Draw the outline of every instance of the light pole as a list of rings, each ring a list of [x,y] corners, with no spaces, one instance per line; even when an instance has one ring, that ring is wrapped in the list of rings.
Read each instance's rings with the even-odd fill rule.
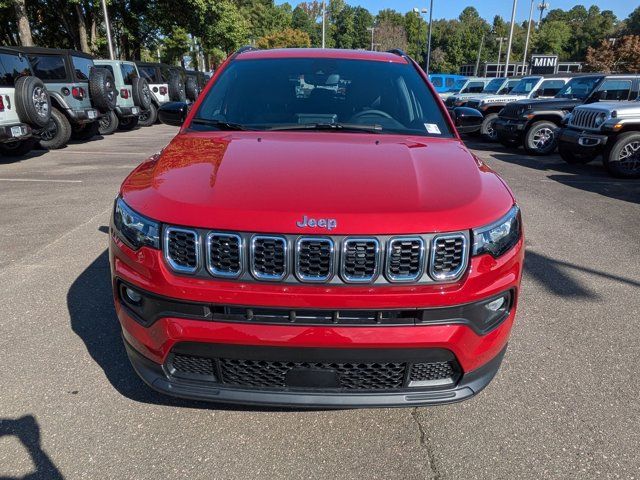
[[[502,43],[508,39],[505,37],[497,37],[496,40],[499,41],[499,51],[497,63],[498,63],[498,71],[497,76],[499,77],[501,74],[501,59],[502,47]]]
[[[543,1],[538,5],[538,9],[540,10],[539,24],[538,27],[541,24],[544,11],[545,10],[549,8],[550,6],[548,2]]]
[[[105,22],[105,26],[107,37],[108,46],[110,58],[112,60],[116,59],[115,58],[112,41],[110,23],[106,4],[106,0],[101,0]]]
[[[325,24],[326,20],[326,2],[323,0],[322,5],[322,49],[325,49],[326,41],[325,43],[326,28]]]
[[[510,30],[507,48],[504,77],[507,77],[508,75],[509,62],[510,58],[513,36],[515,21],[515,17],[517,5],[517,0],[513,0],[513,4],[511,21]]]
[[[531,3],[529,19],[527,26],[527,32],[522,63],[522,74],[525,75],[525,69],[529,42],[532,19],[534,4],[535,0],[531,0]]]
[[[486,33],[483,33],[480,44],[476,63],[474,72],[474,76],[478,77],[478,73],[481,56],[482,49],[484,45],[485,37]]]
[[[374,37],[375,27],[373,26],[371,27],[367,27],[367,31],[370,31],[371,33],[371,51],[374,51],[374,46],[375,48],[374,41]]]

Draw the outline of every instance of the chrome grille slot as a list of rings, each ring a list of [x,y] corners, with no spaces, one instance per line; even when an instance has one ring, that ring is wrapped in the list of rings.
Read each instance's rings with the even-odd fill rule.
[[[330,279],[333,274],[334,256],[334,241],[328,238],[317,238],[305,237],[297,240],[296,245],[295,274],[300,280],[306,282],[324,282]]]
[[[368,283],[373,281],[379,275],[380,251],[380,245],[377,239],[373,238],[363,238],[361,239],[346,239],[343,243],[341,273],[345,282],[352,283]]]
[[[232,278],[236,278],[242,273],[243,267],[243,246],[242,237],[236,234],[232,234],[217,232],[211,232],[207,237],[207,268],[213,276]]]
[[[287,253],[288,255],[287,241],[284,237],[255,235],[252,239],[251,248],[251,272],[255,278],[262,280],[269,280],[276,281],[284,279],[288,272],[288,268]]]
[[[465,267],[467,243],[465,237],[460,234],[452,234],[448,235],[437,235],[432,241],[431,249],[430,276],[436,280],[454,280],[462,273]]]
[[[165,259],[171,268],[177,272],[186,273],[193,273],[197,270],[200,263],[199,259],[200,255],[199,248],[199,237],[197,231],[173,227],[169,227],[165,229],[164,240],[164,251]]]
[[[408,282],[417,280],[423,273],[424,269],[425,247],[424,240],[419,237],[407,237],[405,238],[395,238],[390,240],[387,245],[386,268],[386,275],[389,281],[394,282]]]
[[[599,129],[596,125],[596,119],[601,113],[605,113],[607,112],[586,108],[576,108],[573,112],[570,120],[569,125],[576,128],[595,130]]]

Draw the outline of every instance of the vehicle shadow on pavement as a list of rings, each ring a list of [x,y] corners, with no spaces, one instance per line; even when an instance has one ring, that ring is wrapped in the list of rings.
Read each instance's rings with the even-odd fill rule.
[[[6,418],[0,420],[0,439],[7,436],[12,436],[18,439],[27,451],[32,461],[35,470],[23,476],[6,476],[6,472],[1,471],[4,466],[0,465],[0,480],[61,480],[64,478],[50,458],[42,448],[41,441],[40,429],[36,420],[32,415],[27,415],[23,417],[15,419]]]
[[[35,149],[24,155],[12,157],[10,156],[4,156],[0,155],[0,166],[12,164],[16,163],[31,160],[29,159],[40,157],[48,152],[48,150]],[[3,480],[1,476],[0,480]]]
[[[114,308],[111,285],[108,253],[105,249],[74,281],[67,294],[67,305],[73,332],[81,338],[94,361],[102,368],[108,381],[121,395],[138,402],[187,408],[253,411],[292,411],[289,409],[247,407],[186,400],[163,395],[153,390],[141,381],[129,362],[121,335],[121,328]],[[99,227],[100,232],[108,232],[107,227]]]
[[[527,249],[525,257],[525,273],[536,280],[552,294],[563,297],[572,297],[588,299],[595,299],[600,298],[598,294],[586,288],[568,273],[572,271],[584,273],[619,282],[633,287],[640,288],[640,281],[636,279],[628,278],[601,271],[548,257]]]

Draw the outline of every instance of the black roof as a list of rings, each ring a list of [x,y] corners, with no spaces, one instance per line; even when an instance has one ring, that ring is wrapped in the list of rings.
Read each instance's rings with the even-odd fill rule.
[[[155,62],[149,62],[139,61],[135,61],[136,65],[143,66],[163,67],[167,67],[171,68],[171,66],[163,63]]]
[[[24,53],[29,54],[57,54],[70,55],[87,58],[93,60],[94,56],[81,51],[70,49],[63,49],[40,47],[16,47],[16,49]]]

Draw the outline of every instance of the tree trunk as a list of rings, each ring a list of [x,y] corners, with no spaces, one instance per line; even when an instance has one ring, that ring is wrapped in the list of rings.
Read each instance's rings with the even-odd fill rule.
[[[20,42],[22,46],[33,46],[33,41],[30,27],[25,5],[25,0],[14,0],[14,5],[16,16],[16,22],[18,27]]]
[[[86,25],[86,19],[84,13],[80,4],[75,5],[77,15],[78,25],[78,30],[80,46],[81,51],[87,53],[91,53],[88,41],[88,37]]]
[[[97,39],[98,41],[97,34],[98,36],[97,31],[96,14],[92,14],[91,19],[91,27],[90,31],[91,39],[91,48],[92,52],[97,52],[98,49],[97,44]]]

